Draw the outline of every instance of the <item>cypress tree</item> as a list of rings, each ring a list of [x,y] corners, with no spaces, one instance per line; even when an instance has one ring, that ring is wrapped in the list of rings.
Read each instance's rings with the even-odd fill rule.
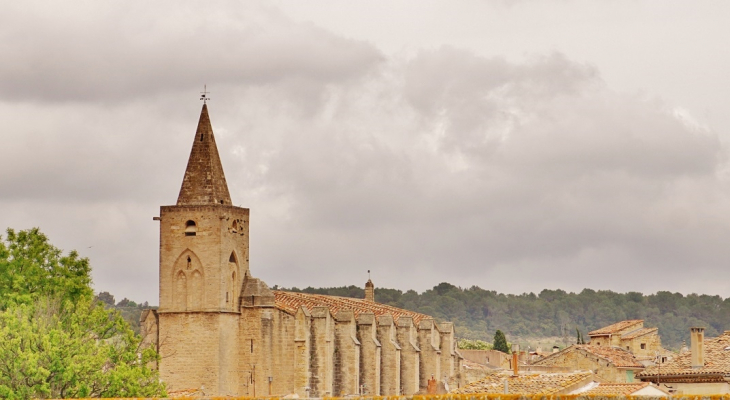
[[[493,348],[494,350],[498,350],[504,352],[504,353],[508,353],[510,352],[505,335],[504,334],[501,330],[497,330],[494,337]]]

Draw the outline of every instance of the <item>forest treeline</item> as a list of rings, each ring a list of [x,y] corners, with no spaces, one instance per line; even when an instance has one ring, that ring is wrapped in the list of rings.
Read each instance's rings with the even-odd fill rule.
[[[730,327],[730,300],[717,296],[692,294],[686,295],[664,291],[648,295],[636,292],[618,293],[611,291],[585,289],[579,293],[569,293],[563,290],[544,290],[537,294],[527,293],[518,295],[504,294],[474,286],[467,288],[461,288],[448,283],[442,283],[422,293],[411,290],[404,292],[396,289],[376,288],[376,301],[382,303],[415,311],[432,316],[438,321],[454,321],[457,331],[457,337],[461,338],[491,342],[496,330],[504,331],[509,341],[527,343],[541,338],[558,337],[561,345],[575,343],[576,337],[576,327],[587,339],[587,332],[626,319],[643,319],[646,327],[658,327],[663,346],[677,351],[685,340],[689,344],[689,328],[695,326],[706,327],[706,337],[717,336]],[[365,289],[355,286],[329,288],[281,289],[301,292],[363,298]]]

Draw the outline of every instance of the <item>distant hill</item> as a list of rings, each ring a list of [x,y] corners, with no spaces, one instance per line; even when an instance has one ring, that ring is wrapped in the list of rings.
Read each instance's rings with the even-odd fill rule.
[[[519,295],[503,294],[473,286],[469,288],[462,288],[446,283],[442,283],[422,293],[411,290],[404,292],[394,289],[376,288],[376,301],[430,315],[441,321],[451,321],[456,324],[458,338],[477,339],[491,342],[496,329],[502,330],[510,341],[534,348],[538,345],[545,346],[558,340],[561,346],[575,342],[577,327],[587,339],[587,332],[626,319],[644,319],[646,327],[658,327],[663,346],[669,349],[678,350],[685,339],[689,344],[689,328],[695,326],[706,327],[705,335],[709,337],[719,336],[725,329],[730,329],[730,298],[724,299],[719,296],[674,293],[662,291],[647,296],[637,292],[622,293],[585,289],[579,293],[568,293],[562,290],[543,290],[539,294],[527,293]],[[355,286],[329,288],[281,289],[302,292],[364,298],[364,289]]]
[[[137,303],[126,298],[116,303],[113,295],[108,292],[101,292],[96,295],[96,299],[105,303],[107,308],[113,308],[119,311],[124,319],[128,322],[135,333],[140,334],[140,325],[139,320],[143,309],[149,308],[148,302],[141,303]]]

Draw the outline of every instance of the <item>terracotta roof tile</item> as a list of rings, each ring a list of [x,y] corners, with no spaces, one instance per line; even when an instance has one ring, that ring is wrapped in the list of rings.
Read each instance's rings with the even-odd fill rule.
[[[502,394],[504,391],[504,382],[506,379],[508,386],[508,394],[558,394],[563,391],[570,389],[581,382],[590,380],[594,376],[592,372],[582,371],[584,372],[560,373],[532,374],[513,376],[508,372],[503,372],[499,374],[490,375],[479,381],[470,384],[454,391],[454,393],[461,394],[490,393],[498,393]]]
[[[547,357],[539,360],[534,363],[536,365],[550,365],[550,360],[559,357],[567,352],[576,351],[581,351],[603,359],[613,364],[614,366],[624,368],[644,368],[644,366],[635,358],[633,354],[620,348],[615,347],[588,345],[572,345],[557,353],[554,353]]]
[[[603,346],[581,345],[575,345],[581,350],[605,359],[609,361],[617,367],[630,367],[643,368],[644,366],[636,360],[633,354],[620,348]]]
[[[726,331],[724,334],[718,337],[704,340],[704,366],[699,368],[692,368],[691,363],[691,352],[682,353],[677,356],[671,361],[665,364],[648,367],[637,376],[643,377],[658,377],[672,375],[685,375],[689,376],[696,375],[709,375],[730,376],[730,332]]]
[[[634,331],[630,332],[626,334],[621,335],[621,340],[628,340],[636,338],[650,333],[658,331],[658,328],[644,328]]]
[[[643,323],[643,320],[626,320],[589,332],[588,334],[589,336],[598,335],[602,335],[613,334],[619,332],[639,323]]]
[[[649,381],[639,383],[601,383],[596,387],[587,391],[579,393],[582,396],[629,396],[641,389],[642,389],[650,385]]]
[[[333,315],[342,310],[353,310],[356,319],[360,314],[367,313],[372,313],[376,316],[387,315],[391,315],[396,322],[401,316],[412,317],[414,324],[418,324],[421,320],[428,319],[432,319],[432,317],[422,314],[375,302],[368,301],[364,299],[349,298],[345,297],[295,292],[281,291],[275,290],[273,292],[275,296],[275,307],[290,314],[294,315],[300,307],[304,306],[307,310],[311,311],[313,307],[323,306],[328,307]]]

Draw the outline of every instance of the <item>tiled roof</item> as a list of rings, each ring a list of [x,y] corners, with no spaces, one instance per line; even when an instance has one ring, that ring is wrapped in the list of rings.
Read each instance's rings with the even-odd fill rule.
[[[643,323],[643,320],[626,320],[592,331],[588,333],[589,336],[598,335],[604,335],[613,334],[640,323]]]
[[[609,361],[617,367],[632,367],[643,368],[643,365],[638,362],[632,353],[629,352],[620,348],[604,346],[580,345],[575,345],[581,350],[592,354],[607,360]]]
[[[310,312],[314,307],[323,306],[328,307],[333,315],[342,310],[353,310],[356,319],[360,314],[367,313],[372,313],[376,316],[387,315],[391,315],[396,322],[401,316],[412,317],[414,324],[418,324],[421,320],[428,319],[432,319],[432,317],[422,314],[379,303],[361,299],[315,294],[281,291],[275,290],[273,292],[275,296],[275,307],[290,314],[294,315],[300,307],[304,306]]]
[[[554,353],[547,357],[539,360],[534,363],[536,365],[550,365],[549,361],[571,351],[581,351],[608,361],[617,367],[626,368],[644,368],[644,366],[635,358],[633,354],[620,348],[604,346],[584,345],[573,345],[557,353]]]
[[[587,391],[579,393],[582,396],[628,396],[650,385],[649,381],[640,383],[601,383],[595,387]]]
[[[688,376],[697,375],[715,375],[730,376],[730,332],[726,331],[724,334],[718,337],[704,340],[704,366],[697,368],[692,368],[691,363],[691,352],[682,353],[677,356],[671,361],[665,364],[648,367],[637,376],[643,377],[657,377],[675,375],[684,375]]]
[[[592,372],[582,371],[584,372],[560,373],[532,374],[513,376],[507,372],[499,374],[490,375],[479,381],[472,383],[454,391],[454,393],[461,394],[490,393],[504,393],[505,379],[507,383],[509,394],[556,394],[569,389],[573,389],[572,387],[585,381],[587,383],[594,376]]]
[[[643,328],[635,331],[630,332],[621,336],[621,340],[628,340],[636,338],[650,333],[658,331],[658,328]]]

